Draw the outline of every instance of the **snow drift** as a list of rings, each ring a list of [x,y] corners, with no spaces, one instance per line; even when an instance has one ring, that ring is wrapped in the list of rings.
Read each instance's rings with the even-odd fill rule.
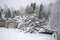
[[[21,31],[17,29],[7,28],[0,28],[0,40],[56,40],[52,35],[46,34],[32,34],[28,33],[20,32]]]

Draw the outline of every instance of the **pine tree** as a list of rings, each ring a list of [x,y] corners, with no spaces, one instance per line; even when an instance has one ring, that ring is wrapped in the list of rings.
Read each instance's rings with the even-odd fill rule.
[[[13,18],[15,17],[15,12],[13,11],[12,19]]]
[[[16,15],[18,16],[20,12],[19,13],[18,9]]]
[[[27,15],[33,14],[33,8],[34,7],[30,6],[27,5],[25,12]]]
[[[34,10],[36,9],[36,3],[31,3],[31,7],[33,8],[33,12],[34,14]]]
[[[41,3],[39,10],[38,18],[41,19],[42,19],[43,15],[42,16],[43,12],[43,5]]]
[[[17,17],[17,11],[15,9],[15,14]]]
[[[30,5],[34,8],[32,9],[35,10],[36,4],[37,3],[34,3]]]
[[[0,19],[1,17],[1,10],[0,12]]]
[[[28,14],[28,11],[29,5],[27,5],[25,10],[25,14]]]
[[[49,10],[47,14],[47,12],[43,12],[45,11],[43,5],[41,3],[40,7],[38,17],[41,21],[43,24],[43,25],[47,25],[47,23],[49,20],[50,11]]]
[[[7,12],[6,10],[5,19],[6,17],[8,21],[8,18],[12,17],[11,16],[11,12],[9,8],[8,8]]]
[[[2,13],[3,9],[1,7],[0,12],[0,18],[2,18]]]

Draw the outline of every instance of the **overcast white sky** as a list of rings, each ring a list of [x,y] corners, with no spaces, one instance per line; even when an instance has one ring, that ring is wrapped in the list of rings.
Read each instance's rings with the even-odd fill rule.
[[[39,4],[40,6],[40,3],[46,4],[46,5],[50,3],[51,2],[55,2],[55,0],[0,0],[0,6],[4,6],[3,5],[7,4],[8,7],[12,7],[16,9],[18,9],[23,6],[24,7],[28,4],[30,4],[32,2],[36,2],[38,6]]]

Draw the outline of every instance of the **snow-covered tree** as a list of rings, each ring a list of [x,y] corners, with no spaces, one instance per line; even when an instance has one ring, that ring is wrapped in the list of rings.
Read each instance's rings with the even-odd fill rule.
[[[5,18],[7,18],[7,21],[11,16],[11,12],[9,8],[8,9],[5,14]]]
[[[50,11],[46,12],[45,11],[43,4],[41,4],[39,10],[38,18],[40,19],[42,23],[46,23],[46,25],[48,24],[46,22],[49,20]]]
[[[0,19],[1,17],[1,11],[0,13]]]
[[[26,9],[25,13],[26,11],[26,14],[33,14],[33,8],[31,6],[27,6]]]
[[[31,3],[30,6],[28,4],[25,11],[26,13],[27,14],[33,14],[36,9],[36,3]]]

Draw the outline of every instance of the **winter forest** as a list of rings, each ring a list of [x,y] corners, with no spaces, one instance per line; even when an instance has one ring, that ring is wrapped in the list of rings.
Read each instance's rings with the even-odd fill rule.
[[[3,8],[0,6],[0,27],[9,28],[15,28],[19,29],[19,30],[24,32],[25,33],[32,33],[30,34],[35,33],[33,34],[38,33],[40,33],[38,34],[45,32],[43,33],[50,34],[51,34],[55,32],[57,36],[57,40],[60,40],[60,30],[59,32],[60,28],[60,1],[57,1],[54,3],[51,2],[49,5],[45,5],[42,3],[38,5],[36,2],[31,2],[29,5],[28,3],[26,7],[22,7],[18,9],[14,9],[13,7],[10,8],[5,4]]]
[[[10,27],[11,28],[12,27],[12,28],[19,28],[19,29],[22,28],[24,30],[26,26],[26,28],[30,28],[31,26],[35,30],[39,31],[39,29],[38,28],[43,27],[45,29],[45,27],[46,27],[46,29],[50,29],[49,27],[51,26],[48,26],[48,25],[51,25],[49,23],[50,20],[49,19],[51,14],[50,5],[49,5],[49,8],[47,6],[45,6],[43,4],[41,4],[37,6],[37,4],[36,3],[31,3],[31,4],[26,6],[26,8],[22,8],[18,10],[16,10],[12,8],[11,9],[7,7],[7,5],[5,5],[5,9],[2,8],[0,8],[0,19],[1,19],[1,21],[5,21],[5,25],[8,28]],[[2,25],[3,23],[2,23],[1,26],[4,26],[4,25]],[[37,29],[35,29],[35,26]],[[51,5],[53,5],[51,4]],[[13,25],[12,24],[13,24]],[[47,27],[46,26],[47,26]]]

